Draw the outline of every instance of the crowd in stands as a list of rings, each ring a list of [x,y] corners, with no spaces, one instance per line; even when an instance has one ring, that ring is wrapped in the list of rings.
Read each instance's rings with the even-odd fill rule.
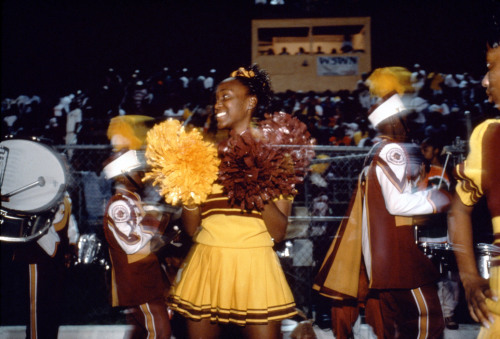
[[[102,82],[91,89],[63,95],[55,106],[49,107],[44,99],[37,96],[20,95],[16,98],[2,98],[2,135],[45,137],[55,145],[70,144],[107,144],[106,129],[110,118],[117,115],[132,114],[148,115],[160,120],[168,118],[180,119],[193,126],[201,128],[208,133],[215,133],[215,121],[212,117],[212,95],[214,87],[222,78],[213,68],[204,74],[194,75],[186,68],[175,70],[165,68],[153,74],[144,74],[138,69],[126,79],[112,68],[107,71]],[[481,86],[481,79],[467,74],[446,74],[428,71],[415,64],[410,70],[414,91],[403,94],[404,104],[412,110],[410,122],[415,132],[412,138],[418,142],[431,135],[438,134],[446,145],[459,137],[467,140],[469,129],[493,111],[487,102],[484,90]],[[376,133],[366,118],[370,106],[374,103],[364,81],[369,74],[364,74],[354,90],[315,92],[302,92],[288,91],[274,94],[273,111],[283,111],[296,116],[307,124],[312,135],[316,138],[319,145],[332,145],[367,146],[373,143]]]

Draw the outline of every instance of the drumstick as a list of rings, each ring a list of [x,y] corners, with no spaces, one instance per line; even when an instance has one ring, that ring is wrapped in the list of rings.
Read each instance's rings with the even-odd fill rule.
[[[37,181],[34,182],[24,186],[2,196],[2,198],[7,198],[7,199],[16,194],[20,193],[36,186],[41,186],[42,188],[45,184],[45,180],[44,178],[40,176]]]
[[[439,183],[437,188],[440,189],[444,176],[446,168],[449,158],[451,154],[451,152],[447,152],[447,156],[443,168]]]

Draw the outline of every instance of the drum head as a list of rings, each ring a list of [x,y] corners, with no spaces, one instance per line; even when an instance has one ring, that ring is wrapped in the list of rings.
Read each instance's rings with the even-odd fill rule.
[[[61,200],[66,189],[67,175],[64,161],[58,153],[48,146],[35,141],[19,139],[10,139],[0,142],[0,155],[1,191],[2,197],[9,196],[8,201],[2,201],[2,208],[27,213],[36,213],[48,210]]]

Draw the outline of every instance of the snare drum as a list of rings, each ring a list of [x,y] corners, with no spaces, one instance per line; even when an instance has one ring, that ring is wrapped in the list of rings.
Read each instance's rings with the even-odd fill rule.
[[[489,279],[490,275],[491,260],[495,256],[499,255],[500,253],[497,253],[497,250],[492,249],[492,245],[485,243],[479,243],[475,245],[476,257],[477,267],[480,274],[484,279]]]
[[[67,175],[65,162],[59,154],[49,146],[35,140],[9,139],[0,142],[0,178],[2,205],[0,212],[0,240],[11,242],[26,242],[35,239],[44,234],[51,224],[59,204],[62,200],[66,189]]]
[[[441,274],[453,271],[455,270],[455,264],[454,255],[452,250],[452,246],[448,243],[424,242],[420,242],[418,245],[423,252],[436,266]]]

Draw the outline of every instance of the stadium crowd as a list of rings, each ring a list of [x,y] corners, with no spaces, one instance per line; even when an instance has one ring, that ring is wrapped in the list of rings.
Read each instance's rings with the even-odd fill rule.
[[[212,117],[213,87],[220,79],[216,69],[211,69],[203,74],[194,74],[185,68],[173,70],[165,68],[151,74],[136,70],[126,78],[110,67],[105,73],[102,80],[92,88],[77,91],[55,98],[42,98],[37,95],[20,95],[15,98],[2,98],[2,135],[44,137],[56,145],[71,144],[107,144],[105,130],[112,116],[138,114],[151,116],[159,120],[170,118],[180,119],[209,133],[215,133],[215,121]],[[426,137],[436,134],[440,136],[445,145],[451,143],[457,138],[466,139],[472,127],[491,113],[492,108],[488,105],[480,79],[468,74],[447,74],[426,70],[417,64],[409,69],[411,88],[404,96],[406,106],[413,110],[411,121],[416,132],[412,137],[418,143]],[[273,110],[286,112],[295,115],[307,124],[312,135],[316,138],[319,145],[347,145],[368,146],[377,135],[366,118],[369,107],[374,104],[364,80],[370,75],[364,73],[356,88],[337,91],[313,92],[288,91],[274,94]]]

